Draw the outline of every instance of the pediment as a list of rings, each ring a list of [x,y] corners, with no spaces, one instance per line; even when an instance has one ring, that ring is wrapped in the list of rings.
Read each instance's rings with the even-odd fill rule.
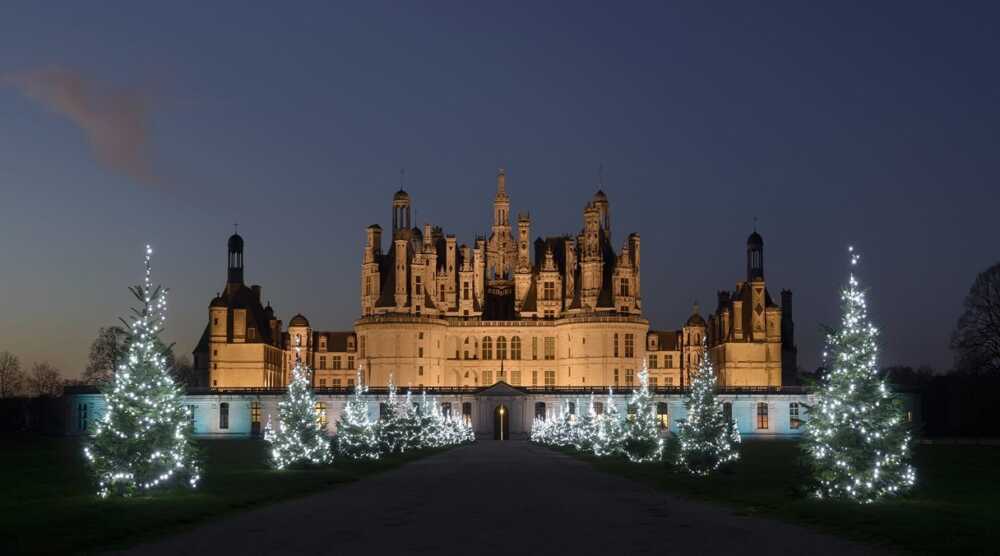
[[[527,395],[525,391],[510,385],[505,382],[501,381],[476,393],[477,396],[522,396]]]

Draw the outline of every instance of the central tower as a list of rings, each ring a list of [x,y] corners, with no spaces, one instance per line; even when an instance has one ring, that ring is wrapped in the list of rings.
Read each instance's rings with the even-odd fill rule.
[[[510,213],[510,199],[505,188],[505,172],[501,167],[497,175],[497,190],[494,202],[492,233],[488,241],[486,266],[487,270],[487,280],[491,282],[498,280],[511,280],[516,257],[516,247],[514,243],[509,219]]]

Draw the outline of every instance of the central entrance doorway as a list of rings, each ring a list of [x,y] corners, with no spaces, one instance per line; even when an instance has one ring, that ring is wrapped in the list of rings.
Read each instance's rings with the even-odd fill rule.
[[[510,434],[509,432],[510,428],[509,424],[511,415],[509,409],[503,404],[497,406],[494,412],[494,440],[509,440]]]

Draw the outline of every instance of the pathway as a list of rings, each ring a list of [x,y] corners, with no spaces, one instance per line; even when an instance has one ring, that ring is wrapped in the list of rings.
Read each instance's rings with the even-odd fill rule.
[[[800,554],[819,555],[877,554],[875,550],[793,525],[761,518],[739,516],[716,506],[676,498],[627,479],[595,471],[585,462],[522,441],[498,442],[487,440],[439,454],[331,491],[254,510],[203,525],[186,532],[133,548],[130,553],[174,555],[184,554],[344,554],[423,553],[439,555],[594,554]]]

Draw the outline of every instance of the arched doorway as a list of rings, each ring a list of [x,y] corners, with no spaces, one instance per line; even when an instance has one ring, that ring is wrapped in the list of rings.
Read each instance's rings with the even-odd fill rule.
[[[497,406],[494,412],[494,440],[509,440],[510,436],[509,432],[510,428],[509,424],[511,415],[509,409],[503,404]]]

